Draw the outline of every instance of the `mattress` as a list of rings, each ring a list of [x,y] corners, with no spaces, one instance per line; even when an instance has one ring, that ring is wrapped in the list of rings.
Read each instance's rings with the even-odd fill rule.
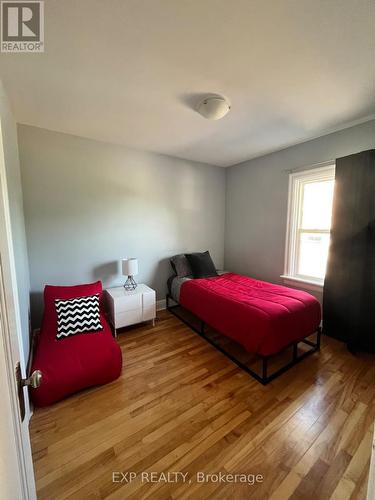
[[[173,275],[168,280],[168,290],[170,295],[175,302],[179,303],[180,299],[180,294],[181,286],[187,281],[194,279],[192,276],[181,277]],[[220,276],[228,272],[223,270],[218,270],[217,272]]]
[[[217,331],[240,343],[248,352],[260,354],[265,356],[275,354],[293,342],[299,341],[315,332],[320,325],[321,317],[321,309],[318,300],[306,292],[258,280],[233,273],[226,273],[216,277],[200,279],[180,279],[174,285],[174,297],[179,303]]]
[[[182,284],[188,280],[193,279],[189,277],[184,277],[172,276],[168,281],[168,287],[169,293],[172,298],[175,302],[179,303],[180,291]]]

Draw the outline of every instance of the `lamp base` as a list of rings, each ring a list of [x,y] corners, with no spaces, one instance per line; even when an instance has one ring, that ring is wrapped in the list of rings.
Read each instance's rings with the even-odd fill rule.
[[[135,290],[135,289],[137,286],[137,284],[134,279],[133,276],[128,276],[128,277],[124,285],[125,290],[130,291]]]

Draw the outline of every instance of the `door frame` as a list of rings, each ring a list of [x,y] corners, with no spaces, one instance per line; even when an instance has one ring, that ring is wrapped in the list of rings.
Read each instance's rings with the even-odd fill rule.
[[[1,401],[3,418],[1,425],[4,426],[0,451],[6,455],[1,462],[8,470],[1,479],[2,487],[6,491],[12,491],[12,499],[36,500],[35,483],[31,450],[28,432],[29,408],[26,408],[25,424],[21,423],[15,373],[15,367],[19,359],[14,359],[14,342],[19,347],[20,355],[23,356],[23,352],[16,272],[11,227],[7,178],[5,164],[2,124],[0,118],[0,344],[0,372],[4,377],[0,393],[4,396]],[[21,367],[25,361],[21,359]],[[28,398],[25,402],[28,406]]]

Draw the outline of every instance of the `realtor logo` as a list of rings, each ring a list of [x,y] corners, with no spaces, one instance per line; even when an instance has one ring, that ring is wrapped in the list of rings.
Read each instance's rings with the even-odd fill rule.
[[[12,1],[1,1],[1,52],[44,52],[44,1],[24,1],[22,2],[10,0]]]

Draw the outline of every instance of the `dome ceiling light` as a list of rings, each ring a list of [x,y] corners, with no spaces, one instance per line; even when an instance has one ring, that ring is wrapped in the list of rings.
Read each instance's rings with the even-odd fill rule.
[[[223,118],[229,111],[231,107],[225,98],[221,96],[207,96],[198,104],[197,111],[205,118],[211,120],[217,120]]]

